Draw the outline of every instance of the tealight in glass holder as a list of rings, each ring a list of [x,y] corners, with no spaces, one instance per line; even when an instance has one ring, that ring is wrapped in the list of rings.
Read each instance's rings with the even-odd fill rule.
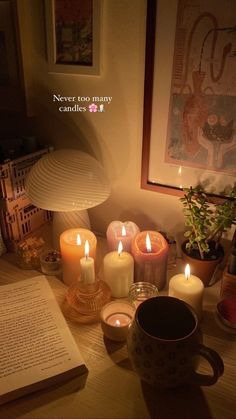
[[[134,307],[135,309],[144,301],[150,298],[155,297],[158,295],[158,291],[157,287],[153,284],[148,282],[137,282],[133,284],[132,284],[129,291],[128,298],[130,302]]]

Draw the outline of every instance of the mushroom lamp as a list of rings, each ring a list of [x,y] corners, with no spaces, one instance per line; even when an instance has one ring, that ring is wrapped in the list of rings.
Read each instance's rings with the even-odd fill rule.
[[[55,248],[59,248],[59,238],[61,233],[68,228],[79,227],[90,228],[90,222],[87,210],[105,201],[108,197],[110,193],[110,186],[104,170],[97,160],[88,154],[79,150],[73,149],[60,149],[47,154],[37,161],[30,171],[26,179],[25,188],[28,197],[32,204],[42,209],[54,211],[53,218],[53,244]]]

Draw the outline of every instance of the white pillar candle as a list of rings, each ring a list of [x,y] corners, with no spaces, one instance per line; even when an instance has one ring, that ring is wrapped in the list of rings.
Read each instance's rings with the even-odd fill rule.
[[[109,252],[104,258],[103,265],[103,278],[110,288],[112,297],[119,298],[125,297],[128,295],[131,284],[132,286],[134,275],[134,262],[133,258],[130,254],[126,252],[122,252],[122,242],[119,243],[118,251]]]
[[[201,319],[202,313],[202,304],[204,288],[203,282],[196,276],[190,274],[190,267],[187,263],[185,270],[185,274],[178,274],[174,276],[170,279],[169,286],[169,296],[175,297],[180,299],[184,301],[190,305],[195,311],[199,319]]]
[[[81,258],[80,261],[80,281],[84,283],[90,284],[95,282],[95,278],[94,259],[91,257],[89,257],[89,245],[88,240],[86,240],[85,245],[85,257]]]

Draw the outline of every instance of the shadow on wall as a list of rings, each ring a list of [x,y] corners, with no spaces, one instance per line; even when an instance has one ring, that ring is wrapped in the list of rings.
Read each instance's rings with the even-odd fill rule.
[[[76,121],[71,117],[70,112],[59,112],[58,105],[54,106],[53,99],[53,94],[45,89],[44,86],[38,86],[36,91],[40,92],[40,99],[34,98],[34,110],[37,117],[36,128],[38,136],[43,143],[53,145],[56,149],[71,148],[79,149],[88,153],[99,160],[102,164],[102,154],[96,134],[92,126],[81,113],[76,120]],[[80,127],[83,126],[83,133]]]

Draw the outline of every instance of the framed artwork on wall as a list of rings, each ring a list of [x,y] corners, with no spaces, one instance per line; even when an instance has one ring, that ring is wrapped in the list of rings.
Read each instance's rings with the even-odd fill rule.
[[[225,196],[236,180],[236,20],[236,3],[231,0],[213,0],[169,0],[147,0],[146,54],[145,71],[143,137],[142,168],[142,188],[181,196],[183,188],[201,183],[210,195]]]
[[[69,74],[100,75],[100,42],[101,32],[100,28],[101,8],[101,0],[45,0],[46,24],[47,48],[47,55],[49,67],[49,72]]]
[[[0,111],[12,111],[14,112],[25,111],[25,96],[22,75],[23,72],[21,62],[19,39],[17,16],[16,2],[11,0],[7,1],[0,1],[0,94],[1,98],[0,105]]]

